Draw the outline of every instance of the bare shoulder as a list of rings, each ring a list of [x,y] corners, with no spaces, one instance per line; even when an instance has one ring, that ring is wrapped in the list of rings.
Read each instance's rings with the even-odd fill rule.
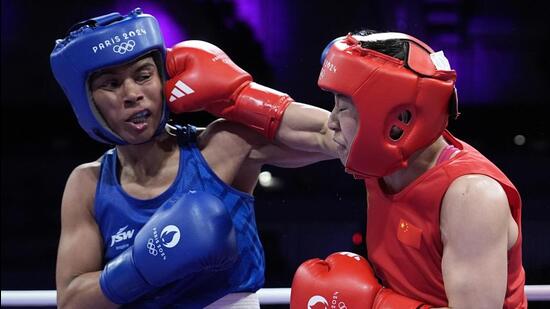
[[[76,167],[71,173],[67,181],[63,195],[62,206],[64,210],[70,210],[66,208],[72,208],[77,207],[81,209],[84,208],[91,212],[95,196],[95,192],[100,171],[101,163],[101,158],[95,161],[82,164]]]
[[[78,166],[73,170],[68,179],[67,184],[76,185],[82,189],[80,190],[87,190],[90,185],[93,185],[95,190],[95,186],[99,177],[100,170],[101,164],[101,160],[99,159],[92,162],[85,163]]]
[[[251,193],[255,185],[261,166],[261,162],[250,159],[256,151],[264,145],[269,143],[266,139],[250,129],[240,124],[231,122],[222,119],[212,122],[198,137],[198,146],[204,158],[209,166],[218,177],[227,184],[243,192]]]
[[[472,204],[486,204],[491,205],[505,203],[507,204],[507,198],[504,190],[498,181],[488,176],[476,174],[472,174],[470,175],[466,175],[459,177],[452,182],[445,195],[444,201],[451,202],[455,201],[463,203],[466,202],[476,202]],[[472,203],[465,203],[466,207]]]
[[[446,193],[443,200],[441,210],[441,224],[442,232],[456,232],[464,236],[471,235],[487,235],[491,232],[498,233],[507,226],[510,213],[507,197],[505,191],[497,181],[490,177],[483,175],[474,174],[462,176],[453,181]]]
[[[91,177],[96,177],[96,179],[99,174],[99,172],[101,164],[101,159],[98,159],[98,160],[81,164],[74,169],[72,173],[73,174],[77,177],[82,177],[86,178]]]
[[[251,148],[268,143],[266,139],[260,135],[244,125],[222,119],[218,119],[207,126],[204,131],[202,131],[198,137],[198,145],[201,150],[207,147],[214,147],[222,149],[226,152],[229,151],[236,152],[249,152]]]

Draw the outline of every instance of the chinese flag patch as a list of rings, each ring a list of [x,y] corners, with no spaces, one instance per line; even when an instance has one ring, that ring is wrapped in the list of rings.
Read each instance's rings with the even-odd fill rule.
[[[407,221],[401,218],[399,224],[397,228],[397,237],[402,243],[415,248],[419,250],[422,236],[422,229],[419,228],[411,224]]]

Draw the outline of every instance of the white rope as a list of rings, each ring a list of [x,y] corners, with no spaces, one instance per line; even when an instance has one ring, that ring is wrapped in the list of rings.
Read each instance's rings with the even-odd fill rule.
[[[18,291],[13,290],[9,291],[1,291],[1,306],[56,306],[56,290],[34,290]],[[257,293],[261,304],[265,305],[270,304],[289,304],[290,300],[290,288],[265,288],[259,290]],[[537,301],[550,300],[550,285],[529,285],[525,287],[525,292],[529,301]]]
[[[1,305],[4,306],[56,306],[56,290],[39,290],[17,291],[7,291],[1,290]]]
[[[260,300],[260,304],[290,304],[290,288],[264,288],[257,291]]]
[[[546,300],[550,300],[550,285],[526,285],[525,288],[526,295],[528,300],[533,301]]]

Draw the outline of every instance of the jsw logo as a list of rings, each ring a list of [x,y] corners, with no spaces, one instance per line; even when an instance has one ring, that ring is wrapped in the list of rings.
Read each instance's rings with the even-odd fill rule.
[[[128,227],[128,225],[119,229],[117,233],[111,236],[112,241],[111,242],[111,247],[116,243],[132,238],[135,231],[135,229],[125,231]]]

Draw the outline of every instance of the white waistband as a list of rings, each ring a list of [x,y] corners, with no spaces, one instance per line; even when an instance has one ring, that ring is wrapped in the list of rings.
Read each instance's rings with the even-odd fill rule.
[[[207,309],[216,309],[220,308],[229,309],[260,309],[259,299],[256,293],[231,293],[221,298],[204,308]]]

